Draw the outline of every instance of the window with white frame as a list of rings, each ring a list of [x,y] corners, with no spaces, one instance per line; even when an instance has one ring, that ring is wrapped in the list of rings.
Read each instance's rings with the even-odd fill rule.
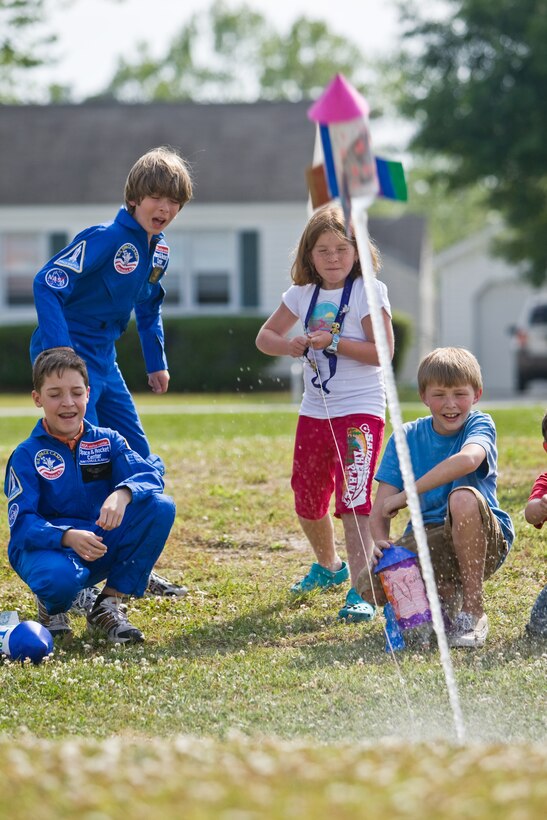
[[[33,306],[34,302],[33,297],[33,284],[34,276],[43,264],[44,260],[44,236],[36,233],[7,232],[0,236],[0,263],[3,282],[4,304],[9,307]]]
[[[34,306],[33,289],[34,277],[48,259],[63,248],[67,242],[67,234],[63,232],[52,233],[8,231],[0,234],[0,277],[1,307],[27,309]]]
[[[228,307],[237,307],[239,303],[238,256],[238,233],[233,231],[211,231],[179,232],[171,231],[166,238],[170,249],[170,260],[168,270],[163,283],[166,290],[165,307],[180,307],[186,310],[203,312]]]

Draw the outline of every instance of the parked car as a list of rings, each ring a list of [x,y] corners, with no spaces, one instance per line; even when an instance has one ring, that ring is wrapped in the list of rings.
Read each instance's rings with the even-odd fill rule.
[[[547,292],[542,291],[529,300],[525,305],[519,319],[518,324],[509,329],[513,339],[513,347],[515,354],[515,385],[517,390],[521,392],[525,390],[529,382],[535,379],[547,379]]]

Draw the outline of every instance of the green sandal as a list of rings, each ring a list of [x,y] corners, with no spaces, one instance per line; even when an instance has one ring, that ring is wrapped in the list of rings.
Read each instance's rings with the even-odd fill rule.
[[[339,610],[338,618],[347,622],[354,622],[369,621],[373,619],[375,614],[375,607],[362,599],[355,588],[353,586],[347,593],[345,604],[343,608]]]
[[[317,563],[313,563],[307,575],[292,586],[290,592],[297,594],[306,593],[318,588],[325,589],[345,582],[349,577],[349,571],[346,562],[342,562],[342,567],[336,572],[331,571]]]

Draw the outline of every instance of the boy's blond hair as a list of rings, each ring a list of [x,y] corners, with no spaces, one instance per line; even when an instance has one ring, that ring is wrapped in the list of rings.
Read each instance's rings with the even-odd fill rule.
[[[89,380],[87,368],[85,361],[72,350],[65,348],[53,348],[44,351],[39,354],[34,363],[32,371],[33,388],[38,393],[40,392],[46,379],[54,373],[60,378],[66,370],[76,370],[82,377],[85,387],[89,387]]]
[[[179,211],[193,196],[193,187],[190,172],[185,160],[173,149],[168,146],[161,146],[149,151],[138,159],[130,170],[126,180],[124,194],[126,207],[130,214],[134,214],[135,206],[131,202],[138,204],[147,196],[157,195],[169,197],[179,203]]]
[[[452,347],[436,348],[424,357],[420,363],[417,376],[419,395],[424,393],[427,387],[433,383],[444,387],[451,387],[469,385],[477,392],[482,390],[482,376],[479,363],[474,355],[465,348]]]
[[[291,270],[291,278],[295,285],[316,284],[321,284],[321,279],[312,262],[311,253],[321,234],[327,231],[331,231],[342,241],[349,241],[358,253],[357,243],[354,236],[347,237],[343,209],[339,205],[328,203],[315,211],[310,218],[303,232],[296,250],[295,257]],[[369,244],[375,274],[379,271],[381,266],[381,260],[379,250],[370,239]],[[354,278],[363,275],[358,255],[350,275]]]

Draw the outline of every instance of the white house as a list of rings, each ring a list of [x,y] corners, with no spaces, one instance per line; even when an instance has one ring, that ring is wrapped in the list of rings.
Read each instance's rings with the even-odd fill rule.
[[[125,178],[135,159],[154,146],[168,144],[178,149],[190,163],[195,181],[195,196],[169,228],[167,236],[172,259],[166,279],[165,315],[248,313],[266,317],[277,305],[288,284],[292,254],[307,218],[307,193],[305,171],[313,156],[314,126],[307,118],[308,103],[201,104],[187,103],[158,103],[127,105],[108,100],[77,105],[0,106],[0,323],[33,322],[32,279],[45,260],[83,228],[112,219],[122,203]],[[419,217],[408,215],[398,219],[370,219],[370,231],[383,255],[382,278],[387,282],[393,307],[411,315],[416,336],[404,369],[403,380],[412,381],[419,356],[430,348],[434,333],[434,314],[432,268],[425,222]]]
[[[524,304],[534,291],[530,285],[520,278],[518,269],[492,254],[491,243],[496,234],[501,229],[499,225],[493,225],[436,255],[435,270],[438,281],[439,315],[439,345],[462,346],[468,348],[477,356],[483,373],[485,396],[490,397],[509,395],[513,392],[515,383],[514,360],[509,329],[516,324]]]

